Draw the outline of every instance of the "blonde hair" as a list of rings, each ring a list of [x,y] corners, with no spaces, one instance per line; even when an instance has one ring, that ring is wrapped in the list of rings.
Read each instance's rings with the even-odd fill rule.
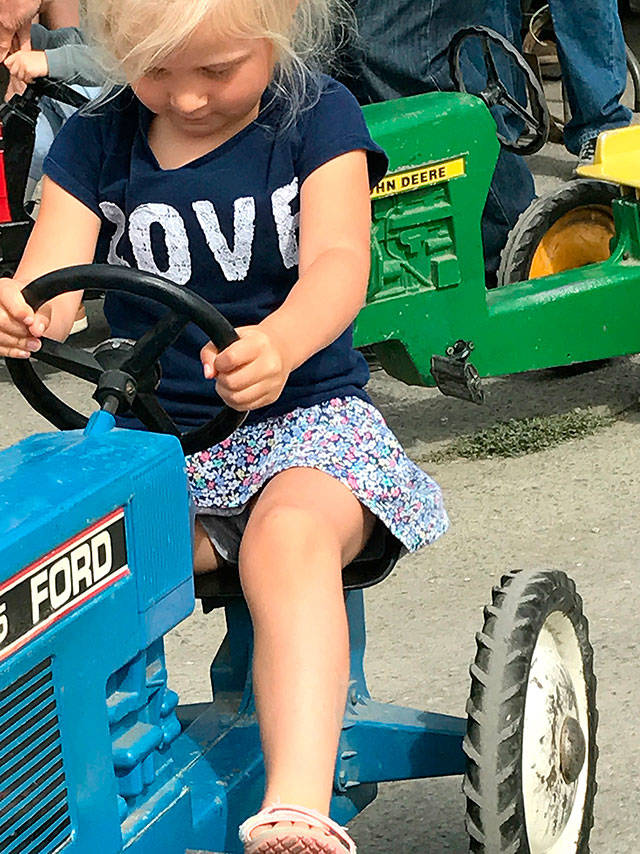
[[[316,72],[331,68],[338,44],[344,42],[352,34],[354,17],[347,0],[213,0],[88,0],[86,12],[89,32],[100,53],[99,58],[112,88],[139,79],[170,54],[181,47],[202,24],[210,25],[212,35],[219,38],[266,38],[274,45],[276,62],[273,85],[288,103],[292,117],[304,106],[313,104],[319,92]]]

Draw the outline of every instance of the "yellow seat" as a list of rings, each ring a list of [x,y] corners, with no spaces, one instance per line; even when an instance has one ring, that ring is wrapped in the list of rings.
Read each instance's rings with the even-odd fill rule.
[[[640,188],[640,124],[627,127],[606,131],[599,135],[593,165],[580,167],[576,170],[580,176],[599,179],[630,187]]]

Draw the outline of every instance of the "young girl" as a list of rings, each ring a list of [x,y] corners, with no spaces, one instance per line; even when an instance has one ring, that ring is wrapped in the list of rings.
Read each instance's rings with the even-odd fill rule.
[[[126,87],[92,113],[72,116],[57,138],[45,165],[46,178],[39,218],[15,280],[0,280],[0,354],[27,358],[44,334],[61,340],[67,335],[81,295],[61,295],[34,315],[19,293],[26,282],[53,269],[97,259],[159,273],[207,298],[237,327],[240,339],[220,354],[190,326],[163,363],[163,379],[157,394],[178,425],[188,427],[213,416],[223,402],[250,413],[246,424],[220,445],[186,459],[196,509],[194,571],[210,571],[226,560],[238,560],[243,588],[255,628],[254,686],[266,767],[264,809],[240,828],[247,854],[287,851],[345,854],[356,850],[345,831],[327,818],[349,676],[348,632],[340,570],[361,551],[378,517],[410,551],[436,539],[448,525],[438,487],[408,459],[363,390],[369,376],[364,358],[351,347],[351,323],[365,300],[369,269],[370,189],[386,172],[386,157],[370,137],[356,101],[341,85],[304,67],[335,23],[336,0],[203,0],[90,0],[89,13],[99,39],[115,58]],[[114,336],[137,338],[161,315],[152,304],[126,295],[109,295],[105,308]]]

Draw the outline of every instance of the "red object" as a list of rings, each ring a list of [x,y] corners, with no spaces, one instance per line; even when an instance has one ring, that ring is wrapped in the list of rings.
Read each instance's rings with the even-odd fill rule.
[[[12,222],[12,218],[9,203],[5,169],[4,152],[4,143],[2,133],[2,126],[0,122],[0,223]]]

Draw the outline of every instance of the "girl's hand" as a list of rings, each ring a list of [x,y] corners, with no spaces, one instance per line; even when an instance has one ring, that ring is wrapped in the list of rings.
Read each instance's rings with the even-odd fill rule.
[[[46,76],[49,72],[47,57],[44,51],[20,50],[5,58],[4,63],[9,70],[12,77],[16,80],[26,84],[30,83],[36,78]]]
[[[236,330],[240,338],[220,353],[210,341],[200,352],[205,378],[216,379],[216,390],[228,406],[240,411],[249,411],[269,405],[278,399],[292,369],[286,356],[286,349],[274,333],[262,325],[240,327]]]
[[[14,358],[28,358],[32,352],[38,351],[41,346],[39,339],[46,331],[49,324],[51,315],[46,306],[35,312],[30,307],[24,299],[21,292],[26,283],[18,281],[14,279],[0,278],[0,356],[8,356]]]

